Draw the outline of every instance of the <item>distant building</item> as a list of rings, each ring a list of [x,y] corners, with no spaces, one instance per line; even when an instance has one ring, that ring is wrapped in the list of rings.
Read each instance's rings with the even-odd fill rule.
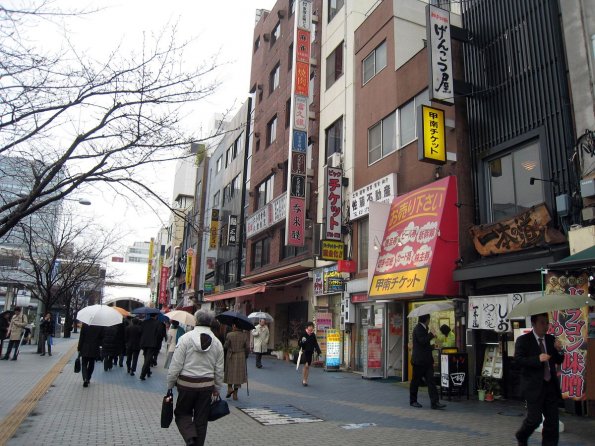
[[[134,242],[133,246],[128,247],[125,254],[124,261],[128,263],[139,263],[148,264],[149,258],[150,242],[146,241],[144,242]]]

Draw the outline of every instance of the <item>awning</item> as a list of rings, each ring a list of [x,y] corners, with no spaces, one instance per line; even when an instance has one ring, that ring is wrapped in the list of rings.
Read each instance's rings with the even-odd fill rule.
[[[580,269],[587,268],[591,268],[595,266],[595,246],[585,249],[574,254],[564,258],[556,262],[551,263],[547,265],[547,269],[560,270]]]
[[[250,286],[239,287],[225,291],[221,293],[210,295],[205,296],[205,301],[209,302],[232,298],[240,297],[264,292],[266,288],[266,284],[258,284],[256,285],[248,285]]]

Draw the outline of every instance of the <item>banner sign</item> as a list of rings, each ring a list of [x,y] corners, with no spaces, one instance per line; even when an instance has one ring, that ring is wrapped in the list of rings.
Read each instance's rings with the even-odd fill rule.
[[[428,105],[420,105],[418,115],[419,126],[422,130],[423,137],[418,139],[418,160],[424,162],[441,165],[446,163],[446,150],[445,127],[445,114],[443,110],[427,106]]]
[[[237,241],[237,231],[238,217],[235,215],[229,215],[228,226],[228,233],[227,235],[228,245],[236,245]]]
[[[353,220],[369,215],[369,202],[390,202],[397,194],[397,174],[392,173],[351,193],[350,202],[350,219]]]
[[[367,369],[380,369],[382,365],[382,336],[381,329],[377,328],[369,328],[367,331]]]
[[[326,329],[326,347],[325,370],[339,370],[340,364],[341,338],[339,330],[335,329]]]
[[[325,209],[324,217],[325,221],[323,239],[341,241],[342,211],[342,169],[325,166],[325,193],[324,197]]]
[[[167,304],[168,296],[168,286],[169,272],[170,268],[166,266],[162,266],[161,269],[160,279],[159,298],[159,303],[165,305]]]
[[[321,255],[318,257],[323,260],[328,260],[333,261],[344,260],[345,252],[345,245],[343,242],[331,240],[321,240]]]
[[[185,275],[185,279],[186,289],[190,289],[192,284],[192,272],[193,274],[192,267],[193,263],[194,251],[192,248],[188,248],[186,252],[186,260]]]
[[[441,102],[447,105],[452,105],[454,102],[452,59],[451,38],[450,33],[450,12],[433,5],[426,5],[427,18],[426,22],[429,61],[431,85],[429,92],[431,101]]]
[[[151,237],[150,241],[148,258],[147,273],[146,284],[150,286],[152,273],[152,268],[154,252],[154,247],[155,239]]]
[[[281,221],[285,218],[285,212],[287,205],[287,193],[282,194],[255,212],[246,219],[246,235],[248,239],[277,223]]]
[[[514,293],[498,295],[469,296],[468,310],[469,328],[476,329],[484,329],[493,330],[497,332],[510,332],[512,329],[511,324],[508,318],[510,311],[521,303],[531,301],[540,296],[542,292],[529,292],[527,293]]]
[[[212,209],[211,213],[210,234],[209,245],[209,249],[213,249],[217,248],[217,242],[219,226],[219,209]]]

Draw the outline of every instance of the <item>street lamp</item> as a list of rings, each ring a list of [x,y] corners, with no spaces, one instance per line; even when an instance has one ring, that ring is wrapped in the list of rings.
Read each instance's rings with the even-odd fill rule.
[[[75,199],[67,198],[63,198],[63,200],[79,202],[78,203],[82,205],[88,206],[92,204],[91,201],[88,200],[83,198]]]

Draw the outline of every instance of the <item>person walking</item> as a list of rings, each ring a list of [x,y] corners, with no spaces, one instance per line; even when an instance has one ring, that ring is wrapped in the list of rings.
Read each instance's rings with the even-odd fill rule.
[[[521,391],[527,403],[527,415],[520,428],[515,435],[519,446],[524,446],[528,444],[528,439],[543,420],[542,439],[542,445],[549,446],[554,446],[558,444],[559,436],[559,423],[558,404],[561,398],[561,394],[555,366],[562,363],[564,358],[561,342],[552,335],[547,334],[549,323],[548,314],[544,313],[531,316],[532,331],[518,337],[515,346],[514,360],[521,368]]]
[[[298,345],[301,349],[305,361],[302,376],[302,386],[308,386],[309,370],[312,362],[314,351],[316,351],[318,355],[322,354],[314,331],[314,323],[310,321],[306,323],[305,331],[300,337],[298,341]]]
[[[10,324],[11,315],[11,311],[6,311],[1,314],[0,319],[0,358],[2,355],[2,353],[5,339],[8,339],[9,335],[8,332]]]
[[[55,329],[52,314],[48,311],[41,320],[39,329],[42,337],[41,348],[41,356],[45,356],[46,352],[46,343],[47,345],[47,352],[49,356],[52,356],[52,338],[54,335],[54,331]]]
[[[141,335],[142,331],[140,325],[140,321],[134,317],[125,329],[126,357],[127,373],[134,377],[137,366],[139,354],[141,349],[140,344]]]
[[[104,371],[112,370],[113,366],[117,363],[118,354],[120,348],[118,338],[118,325],[109,326],[104,328],[103,338],[102,345],[102,350]]]
[[[14,314],[11,319],[8,330],[9,341],[6,353],[2,358],[4,360],[8,360],[12,349],[14,349],[12,360],[17,361],[21,338],[28,323],[27,316],[23,314],[20,307],[14,307]]]
[[[269,330],[266,324],[266,319],[259,319],[259,325],[251,332],[253,341],[252,349],[256,356],[256,368],[262,368],[262,355],[268,351],[269,334]]]
[[[143,366],[141,370],[140,379],[144,381],[147,376],[150,377],[151,373],[150,367],[153,365],[154,357],[157,354],[163,338],[163,324],[157,320],[157,314],[150,314],[150,317],[141,323],[141,331],[140,346],[143,351],[144,359]]]
[[[187,446],[203,446],[206,438],[211,397],[218,397],[220,389],[223,383],[224,367],[224,354],[222,344],[212,332],[210,327],[215,315],[212,311],[200,310],[195,313],[196,325],[194,329],[180,337],[167,374],[167,387],[168,391],[177,385],[178,395],[174,412],[176,425]]]
[[[123,367],[124,358],[126,351],[125,330],[128,324],[128,320],[125,320],[121,323],[116,325],[116,336],[117,352],[113,359],[114,368],[117,364],[119,367]]]
[[[432,353],[433,348],[430,342],[436,336],[429,329],[430,314],[419,316],[418,322],[413,331],[413,341],[411,362],[413,367],[413,374],[410,385],[410,406],[421,409],[422,405],[417,401],[418,390],[422,377],[425,379],[428,389],[432,409],[443,409],[447,406],[440,403],[438,392],[435,385],[434,380],[433,358]]]
[[[100,349],[103,338],[103,327],[83,324],[80,332],[78,346],[78,351],[81,358],[81,372],[83,380],[83,387],[88,387],[94,370],[95,362],[101,356]]]
[[[165,363],[163,368],[169,368],[173,355],[175,349],[178,341],[180,337],[184,334],[184,330],[179,326],[179,321],[172,320],[169,328],[167,332],[167,336],[166,347],[167,355]]]
[[[247,382],[247,367],[246,360],[249,354],[249,344],[247,335],[233,323],[232,330],[227,334],[224,346],[226,354],[224,377],[224,382],[227,383],[227,393],[226,398],[233,396],[234,401],[238,399],[238,391],[242,384]]]

